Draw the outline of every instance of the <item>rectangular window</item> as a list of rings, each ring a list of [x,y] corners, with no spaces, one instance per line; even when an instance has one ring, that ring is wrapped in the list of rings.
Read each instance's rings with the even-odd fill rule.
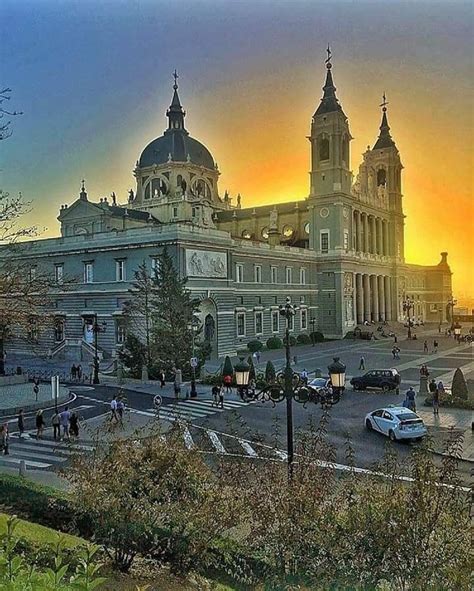
[[[55,321],[54,334],[55,342],[60,342],[64,340],[64,320],[59,319]]]
[[[305,283],[306,285],[306,269],[304,268],[300,268],[300,284],[304,285]]]
[[[92,283],[93,281],[93,262],[85,262],[84,265],[84,283]]]
[[[259,265],[255,265],[254,268],[254,279],[255,283],[261,283],[262,279],[262,267]]]
[[[173,207],[173,217],[176,218],[178,217],[178,209],[177,207]]]
[[[286,267],[286,282],[287,284],[291,284],[292,282],[292,268],[290,267]]]
[[[320,237],[320,244],[321,252],[324,253],[328,253],[329,247],[329,232],[324,231],[326,232],[321,232]]]
[[[242,283],[243,281],[243,265],[241,264],[236,264],[236,279],[235,279],[237,283]]]
[[[55,267],[55,281],[58,283],[62,283],[63,281],[63,277],[64,265],[62,264],[56,264]]]
[[[123,260],[116,260],[116,281],[120,282],[125,281],[125,261]]]
[[[161,263],[161,259],[158,257],[152,257],[151,262],[152,277],[156,277],[158,275],[160,268]]]
[[[258,311],[256,312],[255,313],[255,335],[259,335],[263,333],[263,313],[264,312]]]
[[[344,246],[343,244],[344,250],[348,251],[349,249],[349,232],[348,230],[344,230]]]
[[[274,310],[273,312],[272,310],[272,332],[274,333],[278,333],[279,331],[279,320],[280,314],[278,310]]]
[[[237,328],[237,336],[240,337],[244,337],[245,335],[245,312],[238,312],[236,316]]]
[[[307,330],[307,311],[306,309],[302,309],[301,312],[301,330]]]
[[[274,284],[278,283],[278,269],[276,266],[272,266],[271,269],[271,283]]]
[[[118,344],[122,344],[125,342],[126,334],[125,325],[121,323],[118,323],[116,329],[116,343]]]

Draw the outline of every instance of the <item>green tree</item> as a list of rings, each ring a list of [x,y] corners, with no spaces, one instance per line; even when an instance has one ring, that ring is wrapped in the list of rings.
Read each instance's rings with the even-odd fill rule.
[[[271,360],[268,360],[266,365],[265,372],[265,381],[270,384],[271,383],[275,382],[276,376],[276,371],[274,366]]]
[[[180,278],[178,273],[173,264],[173,260],[165,247],[160,258],[160,262],[156,274],[156,289],[153,294],[151,321],[152,351],[154,363],[167,370],[178,368],[188,375],[191,373],[190,363],[194,341],[195,347],[195,356],[202,359],[205,355],[204,348],[199,338],[201,328],[193,334],[193,321],[199,307],[199,300],[192,298],[191,293],[186,287],[187,277]]]
[[[137,378],[141,377],[142,368],[147,358],[147,349],[140,339],[132,333],[128,333],[123,347],[119,351],[118,355],[120,360],[129,370],[132,377]]]
[[[152,316],[154,309],[154,298],[158,291],[158,279],[156,271],[151,275],[147,268],[145,261],[143,261],[134,273],[134,280],[129,290],[130,297],[124,305],[123,310],[123,317],[127,327],[127,331],[131,332],[136,339],[144,345],[142,364],[145,362],[149,372],[151,370],[152,360],[151,333],[151,326]],[[130,344],[135,351],[137,348],[137,343],[133,341],[126,343],[126,347],[130,350]]]
[[[222,372],[222,376],[228,376],[233,377],[234,371],[232,363],[230,358],[227,354],[224,361],[224,363]]]
[[[452,384],[452,393],[453,397],[459,398],[467,400],[469,396],[468,390],[465,378],[463,373],[461,369],[457,368],[454,374]]]

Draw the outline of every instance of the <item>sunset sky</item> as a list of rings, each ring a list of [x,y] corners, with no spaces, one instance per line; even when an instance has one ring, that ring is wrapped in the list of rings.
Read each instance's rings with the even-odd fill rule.
[[[352,170],[356,173],[365,147],[374,143],[379,129],[381,94],[387,92],[389,122],[404,165],[403,189],[406,220],[406,261],[425,264],[438,264],[441,251],[448,250],[457,299],[474,296],[473,113],[473,4],[453,1],[377,1],[221,0],[205,1],[81,0],[77,1],[3,0],[0,6],[1,35],[0,84],[13,90],[9,108],[25,112],[13,121],[13,136],[1,145],[0,187],[14,195],[20,190],[34,208],[26,221],[44,227],[43,237],[58,235],[57,213],[61,203],[71,203],[78,194],[82,176],[93,201],[114,191],[122,202],[135,183],[131,172],[143,148],[166,128],[165,111],[171,100],[172,72],[176,67],[180,75],[180,97],[187,112],[186,129],[209,148],[221,170],[220,192],[241,193],[244,206],[303,199],[308,193],[310,119],[319,102],[325,73],[324,61],[327,42],[332,45],[334,82],[352,131]]]

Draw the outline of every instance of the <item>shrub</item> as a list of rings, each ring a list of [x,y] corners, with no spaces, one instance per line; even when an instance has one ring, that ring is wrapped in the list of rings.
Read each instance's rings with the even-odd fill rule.
[[[306,345],[311,344],[311,339],[309,335],[305,333],[304,333],[297,335],[297,343],[301,345]]]
[[[225,358],[224,363],[222,374],[222,376],[230,376],[232,377],[234,372],[233,368],[232,363],[228,354]]]
[[[324,334],[318,331],[314,331],[316,332],[311,333],[311,337],[314,341],[315,342],[320,342],[324,341]]]
[[[297,338],[292,335],[290,335],[289,338],[289,342],[290,346],[296,346],[297,342]],[[283,344],[287,345],[286,344],[286,335],[283,340]]]
[[[247,362],[250,367],[249,378],[249,380],[255,380],[256,378],[256,373],[255,366],[254,364],[252,355],[249,355],[247,359]]]
[[[261,341],[257,340],[251,340],[247,345],[248,350],[253,353],[253,352],[260,351],[263,349],[263,344]]]
[[[464,400],[468,400],[468,390],[467,386],[462,370],[459,368],[457,368],[454,374],[452,385],[452,394],[454,398],[459,398]]]
[[[265,382],[268,383],[272,383],[275,381],[276,377],[276,371],[274,366],[271,360],[268,360],[266,365],[265,374]]]
[[[281,339],[278,337],[271,337],[267,340],[266,344],[267,348],[271,350],[281,349],[283,347],[283,343]]]

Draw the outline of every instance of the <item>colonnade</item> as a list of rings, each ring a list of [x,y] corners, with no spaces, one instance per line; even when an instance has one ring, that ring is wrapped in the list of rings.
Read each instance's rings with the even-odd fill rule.
[[[388,321],[392,320],[392,312],[393,308],[392,301],[392,280],[390,276],[359,273],[355,273],[355,299],[356,319],[358,324],[362,324],[365,321]]]
[[[354,242],[353,246],[355,251],[383,255],[390,255],[389,234],[389,225],[387,220],[356,210],[353,215],[353,232]]]

